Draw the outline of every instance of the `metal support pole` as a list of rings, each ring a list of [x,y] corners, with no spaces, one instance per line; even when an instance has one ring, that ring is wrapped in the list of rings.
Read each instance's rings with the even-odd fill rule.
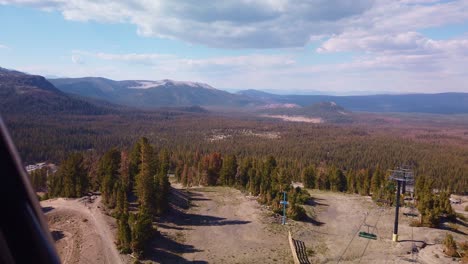
[[[286,223],[286,207],[287,201],[286,203],[287,196],[286,198],[287,194],[284,190],[283,195],[284,193],[283,200],[283,212],[282,225],[285,225]]]
[[[396,203],[394,229],[392,240],[395,242],[398,242],[398,225],[399,213],[400,201],[401,185],[401,181],[397,181],[397,188],[396,199]]]

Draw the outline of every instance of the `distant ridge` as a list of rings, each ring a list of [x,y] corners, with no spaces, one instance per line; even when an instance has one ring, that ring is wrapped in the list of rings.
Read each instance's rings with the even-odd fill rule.
[[[173,107],[187,107],[195,105],[206,107],[248,107],[258,104],[257,100],[246,96],[234,94],[224,91],[216,89],[207,84],[196,82],[188,82],[168,80],[168,79],[156,81],[144,80],[136,80],[116,81],[108,79],[96,77],[87,77],[85,78],[72,78],[52,79],[50,80],[56,87],[65,92],[93,98],[107,100],[111,102],[135,107],[146,108]]]
[[[107,107],[101,106],[70,96],[59,90],[42,76],[25,74],[21,72],[0,68],[0,114],[26,114],[37,115],[70,114],[85,114],[92,115],[108,113],[112,110]]]
[[[390,112],[444,114],[468,114],[468,93],[409,94],[339,96],[323,95],[279,95],[252,89],[231,93],[217,89],[205,83],[167,80],[152,81],[148,80],[135,80],[117,81],[100,77],[46,79],[42,76],[32,75],[0,67],[0,97],[3,101],[1,107],[2,112],[9,111],[19,111],[18,104],[23,104],[23,111],[35,111],[31,109],[38,106],[38,111],[46,108],[50,111],[61,111],[102,113],[108,111],[110,105],[122,105],[144,109],[157,109],[163,107],[186,107],[198,106],[206,110],[212,109],[230,111],[258,111],[258,109],[279,108],[295,108],[299,106],[304,108],[320,102],[334,102],[345,109],[355,112]],[[103,101],[111,103],[104,107]],[[83,109],[83,104],[87,105],[87,110]]]
[[[455,93],[455,92],[431,94],[402,94],[394,95],[390,94],[384,95],[367,95],[345,96],[317,95],[278,95],[255,90],[239,91],[239,93],[251,97],[252,99],[265,100],[271,103],[273,102],[281,104],[296,104],[304,107],[315,103],[324,102],[334,102],[346,109],[353,111],[372,112],[392,112],[415,113],[448,114],[468,114],[468,93]]]

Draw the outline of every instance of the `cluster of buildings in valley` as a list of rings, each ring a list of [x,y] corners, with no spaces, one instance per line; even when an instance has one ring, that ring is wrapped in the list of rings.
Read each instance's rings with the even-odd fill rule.
[[[31,173],[32,171],[39,170],[46,167],[48,168],[50,172],[54,173],[57,171],[57,167],[55,164],[44,162],[40,162],[42,163],[38,163],[25,166],[27,173]]]

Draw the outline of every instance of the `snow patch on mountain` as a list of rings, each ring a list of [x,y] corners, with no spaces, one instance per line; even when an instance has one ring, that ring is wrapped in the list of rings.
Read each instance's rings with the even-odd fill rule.
[[[290,103],[276,103],[274,104],[269,104],[258,107],[258,109],[270,109],[285,108],[289,109],[294,108],[302,108],[299,105]]]
[[[214,90],[216,89],[207,84],[197,82],[177,81],[170,80],[164,79],[166,80],[150,81],[134,81],[138,84],[135,86],[131,86],[127,88],[132,89],[145,89],[156,88],[162,86],[187,86],[195,88],[201,88]]]

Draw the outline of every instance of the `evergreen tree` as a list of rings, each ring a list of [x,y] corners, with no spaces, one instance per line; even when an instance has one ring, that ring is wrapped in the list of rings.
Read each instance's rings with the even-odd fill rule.
[[[317,176],[316,184],[316,188],[318,188],[320,190],[330,190],[330,181],[328,176],[329,175],[323,172],[320,172],[318,178]]]
[[[88,188],[88,176],[86,171],[83,165],[83,155],[80,153],[74,153],[70,154],[68,158],[62,162],[60,167],[56,174],[52,176],[49,182],[49,188],[50,196],[55,197],[59,196],[64,197],[79,197],[83,195],[87,192]]]
[[[144,252],[145,246],[150,239],[152,238],[153,234],[152,219],[151,214],[149,209],[142,205],[139,212],[133,225],[132,231],[132,235],[131,248],[135,255],[138,257],[142,256]]]
[[[354,171],[353,170],[349,170],[346,174],[347,182],[347,190],[348,192],[353,194],[358,193],[356,178],[356,175]]]
[[[39,191],[44,190],[47,188],[47,181],[48,169],[47,167],[43,167],[45,168],[38,169],[31,172],[30,173],[29,175],[30,181],[35,191]]]
[[[121,160],[118,174],[120,175],[121,179],[122,186],[126,193],[130,194],[132,190],[132,185],[130,177],[129,164],[129,157],[127,152],[123,151],[122,150],[120,160]]]
[[[218,181],[219,176],[222,163],[221,155],[218,153],[212,153],[204,157],[203,162],[203,168],[205,177],[202,181],[203,184],[210,185],[216,185]]]
[[[159,155],[159,165],[160,167],[156,177],[155,184],[155,190],[157,201],[156,208],[157,206],[157,213],[161,213],[167,210],[168,206],[168,198],[170,190],[170,185],[168,177],[169,167],[170,167],[169,152],[166,150],[162,150]]]
[[[236,185],[241,187],[243,188],[247,188],[248,182],[249,184],[250,174],[249,173],[252,168],[252,161],[250,158],[247,158],[243,159],[239,167],[238,177],[236,179]]]
[[[221,185],[225,185],[230,186],[234,185],[235,178],[237,173],[237,160],[235,155],[228,155],[223,159],[222,166],[220,172],[220,178],[219,180]]]
[[[155,177],[153,149],[144,137],[140,142],[140,160],[141,160],[138,173],[135,180],[135,192],[137,196],[141,206],[147,208],[151,212],[155,212],[156,208],[155,201],[156,203],[156,195],[154,185],[154,179]]]
[[[119,248],[122,253],[130,253],[131,248],[130,250],[132,239],[132,234],[129,223],[129,217],[128,208],[127,211],[123,212],[119,218],[118,223],[118,243]]]
[[[346,185],[347,183],[346,178],[341,170],[333,166],[329,171],[330,187],[331,190],[333,191],[337,191],[342,192],[346,191]]]
[[[302,175],[302,181],[304,185],[305,188],[315,188],[316,176],[315,167],[312,165],[310,165],[304,169]]]
[[[117,184],[120,183],[120,177],[119,173],[121,162],[121,154],[116,148],[112,148],[112,149],[105,153],[99,161],[97,172],[100,185],[100,189],[103,198],[103,202],[108,206],[112,208],[115,206],[116,200],[116,196]]]
[[[374,172],[371,179],[370,190],[370,191],[373,195],[373,197],[377,197],[377,196],[379,193],[382,185],[384,181],[384,175],[379,166],[378,166]]]
[[[143,137],[144,138],[139,139],[137,143],[133,146],[133,148],[130,153],[129,157],[128,166],[129,186],[129,190],[134,190],[135,186],[136,177],[139,172],[141,165],[141,146],[142,144],[146,144],[148,143],[148,139]]]

